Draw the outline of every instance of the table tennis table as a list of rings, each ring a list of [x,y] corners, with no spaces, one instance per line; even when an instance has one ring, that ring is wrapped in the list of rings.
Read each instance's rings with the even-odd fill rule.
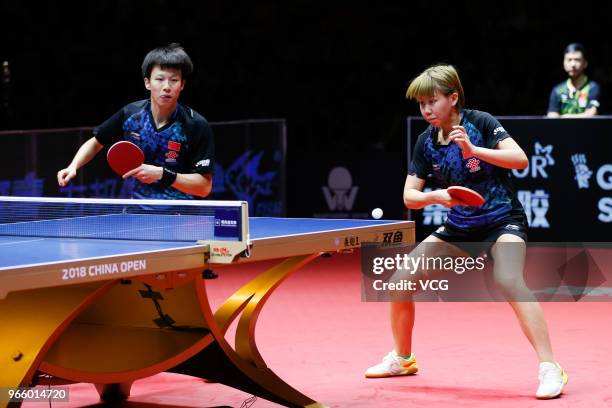
[[[408,221],[268,218],[249,218],[247,202],[236,201],[177,201],[0,197],[0,387],[33,386],[42,372],[60,381],[94,383],[103,400],[126,399],[133,381],[165,371],[182,373],[225,384],[286,406],[313,407],[322,405],[287,384],[268,367],[258,351],[254,334],[258,316],[270,295],[288,275],[324,253],[350,252],[364,243],[400,244],[414,242],[414,224]],[[212,267],[279,258],[279,263],[241,287],[214,312],[208,302],[204,271]],[[225,340],[225,333],[236,318],[235,345]]]

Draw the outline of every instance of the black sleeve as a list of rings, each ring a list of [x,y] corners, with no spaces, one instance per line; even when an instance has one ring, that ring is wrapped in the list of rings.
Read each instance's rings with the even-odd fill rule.
[[[426,131],[419,136],[412,152],[408,172],[409,175],[415,175],[419,178],[425,180],[431,172],[431,162],[427,158],[425,154],[425,141],[428,136],[428,132]]]
[[[601,93],[599,84],[593,81],[591,83],[589,94],[589,103],[587,108],[596,107],[594,108],[599,108],[600,106],[600,101]]]
[[[510,135],[499,122],[498,120],[488,113],[484,112],[480,112],[480,125],[479,127],[483,135],[485,147],[487,148],[494,149],[499,142],[507,138],[511,137]]]
[[[93,134],[99,143],[105,146],[109,146],[123,138],[123,123],[125,119],[125,109],[121,109],[108,119],[98,126],[93,129]]]
[[[213,173],[214,165],[214,156],[215,152],[214,143],[214,139],[211,127],[206,120],[202,118],[197,127],[195,134],[194,143],[189,154],[189,159],[187,165],[192,173],[197,173],[202,174]]]
[[[560,109],[560,102],[559,97],[557,91],[557,87],[554,87],[551,92],[549,99],[548,109],[547,112],[554,112],[559,113]]]

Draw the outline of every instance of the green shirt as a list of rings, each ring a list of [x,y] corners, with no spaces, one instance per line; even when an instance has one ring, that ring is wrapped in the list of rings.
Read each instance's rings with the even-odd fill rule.
[[[567,114],[582,113],[587,109],[593,107],[598,108],[600,105],[599,101],[600,95],[600,87],[598,83],[585,77],[584,84],[577,89],[572,86],[570,79],[563,82],[554,87],[550,95],[548,112],[557,112],[562,115]]]

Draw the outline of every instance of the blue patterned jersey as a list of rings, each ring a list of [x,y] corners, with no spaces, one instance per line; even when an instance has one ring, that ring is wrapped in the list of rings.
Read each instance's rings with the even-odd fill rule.
[[[523,208],[517,198],[511,182],[509,170],[488,163],[475,157],[464,159],[461,150],[457,144],[442,145],[437,143],[438,128],[430,126],[418,137],[412,156],[408,173],[424,180],[430,177],[437,186],[443,188],[455,185],[468,187],[480,193],[485,198],[485,202],[481,207],[463,206],[454,206],[449,210],[447,222],[454,227],[466,230],[473,230],[524,212]],[[497,120],[486,112],[465,109],[461,114],[461,124],[465,129],[473,145],[493,149],[502,140],[510,136]]]
[[[125,140],[135,143],[143,150],[146,164],[165,167],[178,173],[197,173],[201,174],[212,173],[214,156],[214,144],[212,132],[206,119],[190,108],[179,104],[169,123],[157,129],[151,113],[150,100],[141,100],[127,105],[103,123],[94,129],[94,135],[101,144],[108,147],[120,140]],[[165,187],[158,183],[147,184],[136,182],[132,195],[135,198],[162,199],[192,199],[192,196],[171,187]]]

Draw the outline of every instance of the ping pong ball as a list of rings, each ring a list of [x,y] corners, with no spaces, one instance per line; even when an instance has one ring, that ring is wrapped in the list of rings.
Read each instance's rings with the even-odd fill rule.
[[[379,219],[383,216],[383,212],[382,209],[378,208],[376,208],[372,210],[371,214],[374,219]]]

